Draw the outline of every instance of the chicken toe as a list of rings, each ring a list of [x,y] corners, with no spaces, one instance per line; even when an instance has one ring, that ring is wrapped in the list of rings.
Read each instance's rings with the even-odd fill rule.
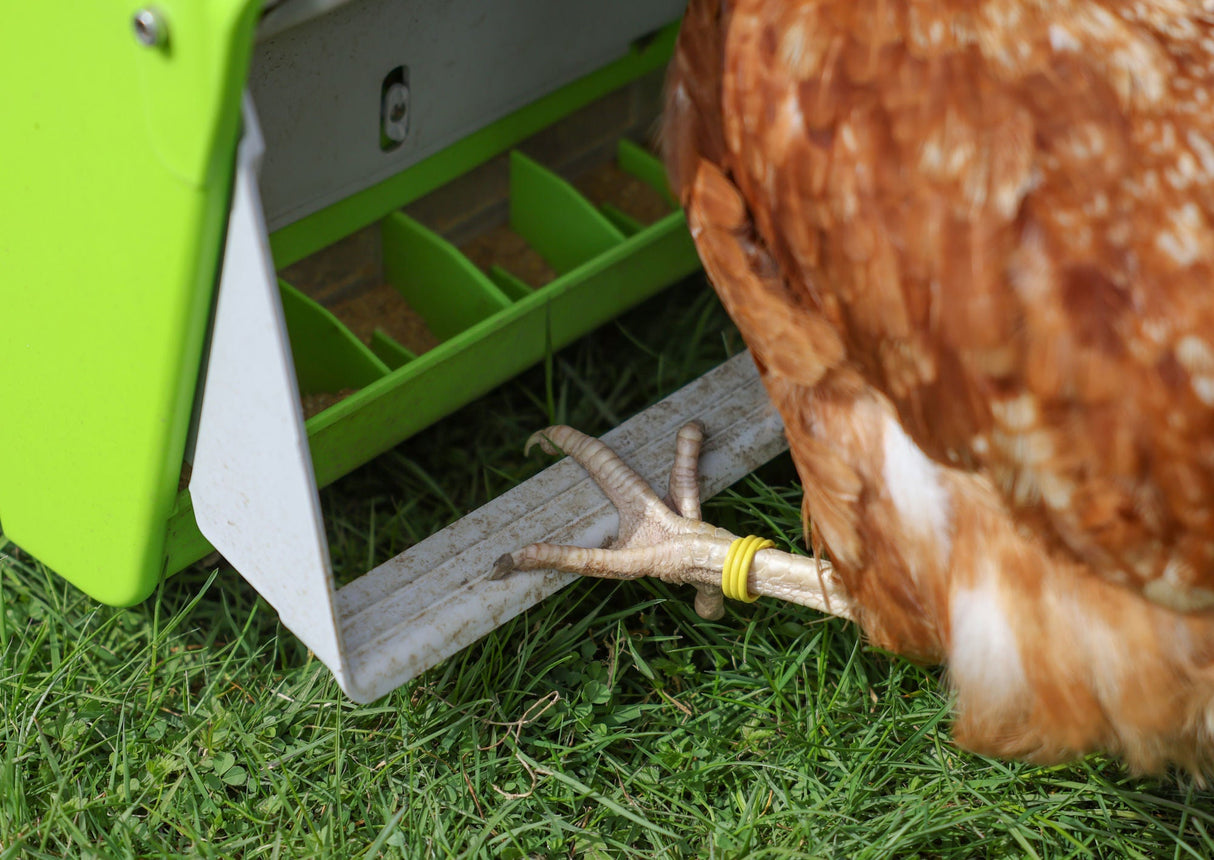
[[[697,587],[696,610],[700,616],[713,621],[723,616],[723,570],[734,571],[733,596],[748,601],[765,594],[848,617],[850,603],[838,585],[828,562],[767,548],[754,539],[744,539],[700,520],[697,462],[704,431],[696,424],[687,424],[678,433],[667,501],[662,499],[604,443],[566,426],[553,426],[531,436],[527,448],[537,444],[548,453],[564,452],[575,459],[591,476],[619,512],[619,535],[606,548],[589,548],[536,543],[504,555],[496,561],[491,578],[498,579],[516,571],[552,569],[602,578],[629,579],[652,576],[671,584],[691,584]],[[739,549],[746,555],[739,565]]]

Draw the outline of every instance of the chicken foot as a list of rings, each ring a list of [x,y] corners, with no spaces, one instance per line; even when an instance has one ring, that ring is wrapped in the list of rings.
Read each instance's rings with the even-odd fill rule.
[[[498,558],[492,576],[498,579],[514,571],[553,569],[601,578],[633,579],[651,575],[671,584],[692,584],[698,589],[694,608],[701,617],[714,621],[723,615],[722,569],[738,536],[700,520],[698,460],[704,433],[699,425],[691,422],[678,431],[667,499],[660,499],[645,481],[602,442],[566,426],[553,426],[532,435],[525,450],[537,444],[548,454],[567,453],[581,465],[619,511],[619,536],[606,548],[588,548],[535,543]],[[828,561],[767,548],[754,554],[746,579],[748,594],[773,597],[811,607],[836,616],[852,618],[851,603]]]

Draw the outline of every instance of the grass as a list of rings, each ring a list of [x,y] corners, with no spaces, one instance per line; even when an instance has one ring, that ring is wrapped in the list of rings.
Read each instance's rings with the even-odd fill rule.
[[[868,649],[849,625],[771,601],[731,607],[720,623],[698,621],[685,594],[651,583],[579,582],[378,703],[354,706],[252,590],[230,571],[193,569],[165,582],[156,598],[128,611],[100,607],[8,544],[0,568],[0,857],[218,856],[593,857],[1205,857],[1214,850],[1209,796],[1177,782],[1134,779],[1106,760],[1049,768],[987,760],[961,752],[948,741],[948,708],[935,673]],[[324,492],[335,562],[346,577],[394,553],[545,465],[520,453],[526,434],[555,418],[598,433],[739,349],[737,336],[701,282],[688,282],[590,337]],[[799,493],[786,456],[708,504],[705,516],[731,528],[800,541]]]

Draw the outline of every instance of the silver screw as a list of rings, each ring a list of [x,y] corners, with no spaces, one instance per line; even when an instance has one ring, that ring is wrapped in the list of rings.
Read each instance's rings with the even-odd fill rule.
[[[382,122],[382,130],[385,137],[396,143],[404,142],[408,132],[410,99],[410,91],[406,84],[397,82],[385,89],[381,110]]]
[[[161,13],[153,7],[148,7],[138,10],[134,15],[132,21],[133,30],[138,41],[146,47],[161,47],[167,42],[168,34],[167,25]]]

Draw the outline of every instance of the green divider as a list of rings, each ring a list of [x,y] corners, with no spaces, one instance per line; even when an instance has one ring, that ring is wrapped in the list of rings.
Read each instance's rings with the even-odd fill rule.
[[[511,305],[510,301],[491,281],[452,245],[410,217],[398,212],[385,219],[382,224],[384,270],[389,282],[424,319],[433,333],[442,340],[448,339]]]
[[[621,139],[617,145],[617,161],[620,169],[634,176],[647,184],[662,195],[672,207],[677,207],[677,202],[671,192],[665,167],[662,161],[643,148],[628,139]]]
[[[415,358],[416,354],[399,343],[382,330],[377,329],[373,332],[370,347],[372,352],[394,371]]]
[[[620,244],[626,237],[568,182],[518,151],[513,151],[510,162],[510,224],[558,273],[563,274]]]
[[[626,236],[631,236],[641,231],[646,226],[610,203],[599,204],[599,211],[622,233]]]
[[[527,297],[534,291],[531,286],[500,266],[495,264],[490,266],[489,277],[510,300],[517,301]]]
[[[301,395],[361,388],[381,378],[390,372],[390,368],[344,326],[333,314],[287,283],[279,280],[282,302]]]

